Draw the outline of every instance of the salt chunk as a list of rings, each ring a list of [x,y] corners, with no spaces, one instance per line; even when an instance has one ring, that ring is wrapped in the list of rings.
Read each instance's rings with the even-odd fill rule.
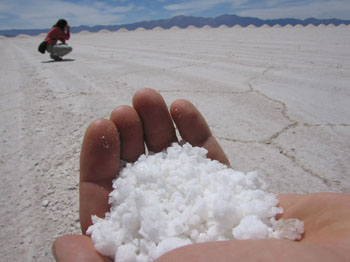
[[[193,229],[190,235],[191,239],[194,243],[195,243],[199,242],[197,241],[199,234],[199,232],[198,231],[194,229],[194,231]]]
[[[263,180],[258,177],[258,173],[255,171],[251,172],[248,172],[247,175],[247,184],[250,188],[255,189],[259,189],[266,190],[268,188],[267,184]]]
[[[141,221],[139,233],[146,239],[151,240],[155,242],[159,242],[161,238],[162,232],[164,232],[166,228],[166,223],[164,217],[164,213],[159,209],[161,208],[154,206],[150,206],[152,207],[144,208],[140,213]]]
[[[232,230],[232,233],[235,238],[235,239],[239,240],[256,239],[264,239],[268,237],[269,235],[268,227],[256,216],[255,215],[251,215],[246,217],[242,219],[239,225]]]
[[[203,233],[200,233],[197,239],[197,243],[198,243],[208,242],[209,240],[209,236],[208,238],[207,234]]]
[[[181,218],[180,217],[173,219],[168,225],[168,235],[171,236],[175,236],[180,235],[185,232],[185,228],[181,222]]]
[[[118,231],[110,231],[111,227],[106,223],[97,223],[89,227],[86,233],[91,235],[91,237],[96,249],[101,253],[105,255],[105,256],[114,257],[116,253],[117,249],[121,244],[121,240],[124,236]]]
[[[188,220],[186,221],[188,221],[188,225],[190,226],[194,226],[199,224],[201,220],[199,216],[197,215],[194,215],[190,216]]]
[[[127,213],[122,216],[122,223],[125,228],[130,232],[132,232],[137,231],[137,230],[139,226],[139,220],[137,214],[133,213]]]
[[[246,205],[244,214],[246,215],[244,216],[255,215],[261,218],[265,218],[269,216],[269,209],[270,205],[261,199],[253,199]]]
[[[219,196],[219,198],[215,200],[213,207],[213,213],[214,217],[223,227],[227,228],[231,228],[236,224],[238,223],[237,218],[236,220],[237,215],[237,211],[234,205],[234,201],[227,200],[221,199]]]
[[[156,244],[152,241],[144,240],[146,239],[141,239],[140,242],[140,250],[141,254],[146,254],[148,257],[148,252],[149,254],[150,250],[152,250],[156,248]]]
[[[199,217],[203,219],[207,219],[208,217],[208,212],[207,205],[203,198],[200,198],[197,202],[193,207],[193,210],[194,214],[198,215]]]
[[[134,245],[130,244],[125,244],[127,245],[123,245],[118,248],[116,253],[115,256],[115,262],[135,262],[137,257],[136,252],[136,248]]]
[[[208,230],[207,234],[209,242],[210,241],[215,241],[219,238],[220,234],[218,229],[216,225],[215,226],[211,226]]]
[[[45,200],[42,201],[42,207],[47,207],[49,205],[49,201],[45,199]]]
[[[272,224],[272,228],[274,229],[273,233],[275,238],[281,239],[296,240],[300,240],[304,231],[304,223],[301,221],[297,219],[279,219],[281,220],[274,221]]]

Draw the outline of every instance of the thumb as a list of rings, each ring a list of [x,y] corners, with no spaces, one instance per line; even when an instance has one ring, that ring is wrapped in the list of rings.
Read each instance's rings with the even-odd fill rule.
[[[96,251],[90,238],[86,236],[80,235],[67,235],[58,238],[53,242],[52,249],[53,255],[56,261],[57,262],[111,262],[111,260],[103,256]]]

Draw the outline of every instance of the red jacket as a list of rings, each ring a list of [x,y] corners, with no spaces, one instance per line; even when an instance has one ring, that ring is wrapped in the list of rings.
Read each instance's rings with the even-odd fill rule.
[[[48,44],[53,45],[57,44],[58,39],[59,40],[63,43],[65,44],[65,41],[70,39],[70,31],[71,30],[67,29],[67,33],[63,32],[59,27],[52,27],[50,31],[48,33],[45,40]]]

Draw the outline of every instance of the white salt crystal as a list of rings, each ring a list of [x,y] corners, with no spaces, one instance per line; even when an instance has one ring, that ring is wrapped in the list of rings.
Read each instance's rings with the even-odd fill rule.
[[[218,239],[219,235],[219,231],[217,227],[218,226],[212,226],[208,229],[207,233],[209,241],[216,241]]]
[[[209,240],[209,239],[206,233],[200,233],[198,237],[197,242],[198,243],[208,242]]]
[[[45,200],[42,201],[42,207],[47,207],[49,205],[49,201],[45,199]]]
[[[283,239],[296,240],[300,240],[302,236],[304,229],[304,223],[297,219],[281,219],[273,222],[272,226],[274,230],[272,233],[274,238]]]
[[[278,207],[278,201],[275,194],[265,192],[267,186],[258,176],[257,172],[244,173],[230,169],[218,162],[206,158],[207,150],[186,144],[182,146],[174,144],[165,151],[155,154],[143,155],[133,164],[126,164],[113,184],[114,191],[110,195],[111,211],[105,215],[105,219],[93,217],[93,224],[87,231],[91,236],[97,250],[101,253],[112,258],[117,262],[149,262],[175,248],[194,243],[222,240],[275,238],[280,239],[300,239],[303,232],[303,223],[297,219],[281,220],[276,221],[274,217],[284,211]]]
[[[239,240],[256,239],[263,239],[268,238],[269,234],[269,231],[267,225],[262,222],[258,217],[254,215],[244,217],[240,222],[239,225],[232,230],[232,233],[235,239]]]
[[[137,257],[136,252],[136,248],[134,245],[130,244],[125,244],[127,245],[123,245],[118,248],[116,253],[115,256],[115,260],[122,262],[135,262]]]
[[[111,221],[107,220],[101,221],[101,219],[96,217],[97,216],[93,216],[92,219],[93,223],[97,227],[93,228],[94,231],[92,235],[92,239],[94,243],[96,249],[101,253],[105,255],[110,257],[114,257],[116,253],[118,246],[120,246],[122,242],[121,241],[122,232],[117,232],[111,231],[112,226],[111,225]],[[91,234],[92,232],[91,233],[92,228],[90,226],[88,230],[87,229],[87,234]]]
[[[190,236],[193,243],[197,243],[199,241],[197,241],[199,236],[199,232],[195,229],[193,231],[192,229]]]

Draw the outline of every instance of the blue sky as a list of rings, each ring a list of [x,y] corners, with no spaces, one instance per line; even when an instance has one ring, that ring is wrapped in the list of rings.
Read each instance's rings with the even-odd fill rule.
[[[243,16],[252,16],[266,19],[291,17],[304,19],[308,17],[350,19],[350,0],[189,0],[187,1],[177,0],[100,0],[0,0],[0,29],[18,29],[49,28],[56,22],[58,18],[66,18],[72,26],[87,25],[100,25],[123,24],[136,22],[144,20],[148,20],[169,18],[178,15],[187,15],[213,17],[224,14],[235,14]]]

